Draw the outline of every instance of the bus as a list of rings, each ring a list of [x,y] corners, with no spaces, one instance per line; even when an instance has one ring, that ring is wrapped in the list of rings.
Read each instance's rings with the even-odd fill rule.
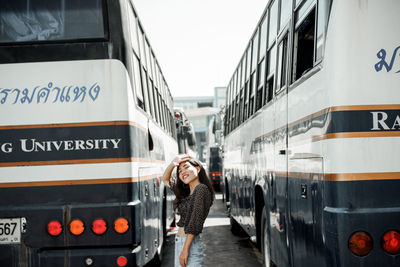
[[[174,107],[175,119],[176,130],[177,136],[178,148],[179,154],[186,154],[194,158],[198,158],[198,155],[195,135],[195,131],[192,123],[187,117],[183,109],[178,107]]]
[[[220,188],[222,179],[222,153],[223,149],[222,142],[222,134],[223,136],[222,127],[223,125],[222,112],[212,115],[207,132],[205,150],[206,165],[208,169],[208,173],[215,190],[219,191],[223,190]]]
[[[400,186],[400,81],[400,44],[397,24],[400,1],[312,0],[269,0],[228,85],[224,153],[224,174],[229,191],[226,197],[230,207],[232,231],[244,230],[261,249],[265,266],[400,266],[400,199],[398,193]]]
[[[171,199],[167,198],[166,188],[160,180],[167,164],[178,152],[171,93],[132,2],[128,0],[0,0],[0,266],[40,267],[111,266],[143,266],[160,254],[165,234],[174,218]]]

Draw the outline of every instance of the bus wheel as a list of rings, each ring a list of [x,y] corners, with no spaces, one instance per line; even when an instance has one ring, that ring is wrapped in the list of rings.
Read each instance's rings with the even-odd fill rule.
[[[261,251],[263,255],[263,266],[267,267],[271,267],[276,266],[272,263],[270,255],[270,249],[268,239],[268,225],[266,215],[266,211],[264,207],[263,209],[261,221],[261,225],[262,227],[261,232],[262,234]]]

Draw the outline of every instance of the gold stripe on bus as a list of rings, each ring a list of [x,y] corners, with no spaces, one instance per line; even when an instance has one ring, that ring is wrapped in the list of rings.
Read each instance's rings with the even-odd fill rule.
[[[341,106],[334,106],[330,108],[332,112],[333,111],[356,111],[361,110],[359,111],[372,110],[395,110],[400,109],[400,105],[393,104],[391,105],[361,105]]]
[[[328,174],[324,174],[324,180],[329,181],[353,181],[374,180],[400,180],[400,172],[385,172],[381,173],[346,173]]]
[[[0,188],[23,187],[29,187],[52,186],[60,186],[83,185],[107,184],[130,183],[135,183],[140,181],[144,181],[161,178],[162,174],[156,174],[152,175],[138,177],[119,178],[97,179],[89,179],[77,180],[45,181],[23,182],[0,183]]]
[[[147,131],[144,127],[139,124],[135,122],[127,121],[105,121],[103,122],[95,122],[73,123],[64,123],[48,124],[26,125],[16,125],[4,126],[0,126],[0,130],[21,129],[25,129],[46,128],[57,128],[72,127],[76,127],[97,126],[103,126],[124,125],[131,125],[139,128],[142,130]]]
[[[320,173],[312,173],[292,172],[288,172],[288,178],[301,179],[309,180],[326,181],[358,181],[381,180],[400,180],[400,172],[391,172],[369,173],[328,173],[324,174]],[[281,177],[284,177],[283,173],[281,173]]]
[[[160,163],[165,163],[165,161],[159,160],[155,160],[147,158],[108,158],[104,159],[93,159],[71,160],[66,160],[44,161],[40,161],[18,162],[12,162],[0,163],[0,167],[9,167],[28,166],[32,166],[53,165],[58,165],[81,164],[85,164],[108,163],[131,162],[137,162]]]
[[[312,137],[312,141],[315,142],[327,139],[346,138],[355,138],[376,137],[396,137],[400,136],[400,131],[381,131],[377,132],[353,132],[335,133],[327,134],[319,136],[316,136]]]

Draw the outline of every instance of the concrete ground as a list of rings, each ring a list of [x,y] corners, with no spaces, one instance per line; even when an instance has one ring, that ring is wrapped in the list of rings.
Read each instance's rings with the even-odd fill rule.
[[[260,252],[250,240],[248,236],[234,236],[230,230],[229,218],[227,216],[225,205],[222,201],[222,194],[217,194],[216,199],[211,209],[208,217],[205,223],[202,235],[201,236],[205,257],[204,267],[224,267],[228,266],[232,267],[241,266],[262,267],[262,256]],[[175,232],[170,232],[167,237],[163,252],[162,267],[174,267],[174,242]]]

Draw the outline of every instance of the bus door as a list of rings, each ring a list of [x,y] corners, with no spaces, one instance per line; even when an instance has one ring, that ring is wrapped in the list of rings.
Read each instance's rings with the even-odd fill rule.
[[[159,245],[159,220],[160,214],[158,202],[159,198],[159,188],[157,179],[160,172],[159,168],[153,167],[139,167],[139,187],[140,189],[139,198],[141,202],[141,207],[140,218],[134,218],[137,224],[141,226],[141,249],[145,252],[139,255],[143,258],[138,262],[146,262],[153,257],[154,254]],[[140,223],[137,223],[139,219]]]
[[[293,155],[289,160],[289,172],[293,177],[289,178],[288,191],[290,212],[289,225],[293,262],[293,266],[311,266],[316,262],[324,262],[324,256],[319,249],[324,247],[322,236],[323,185],[322,181],[323,171],[323,162],[321,157],[314,157],[311,155],[299,153]]]
[[[273,205],[270,213],[271,237],[271,259],[280,266],[290,266],[289,261],[289,249],[287,245],[287,211],[287,183],[288,179],[287,174],[287,127],[287,94],[284,94],[282,90],[276,98],[274,105],[275,118],[274,123],[274,163],[271,187],[273,194]]]

